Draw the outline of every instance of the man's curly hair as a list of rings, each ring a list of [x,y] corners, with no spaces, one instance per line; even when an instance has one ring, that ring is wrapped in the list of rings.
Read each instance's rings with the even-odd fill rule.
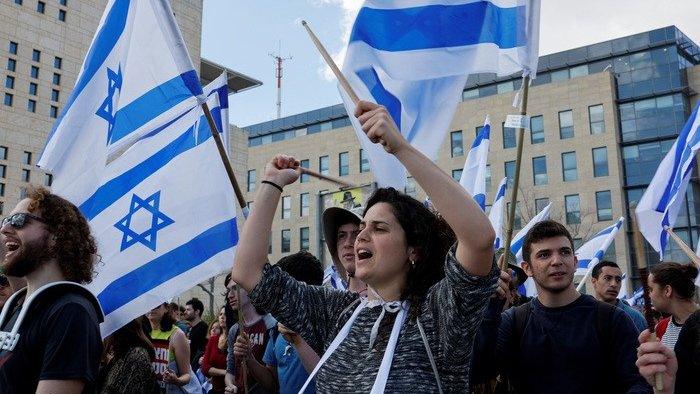
[[[97,249],[96,242],[91,234],[89,225],[86,219],[75,205],[61,197],[51,193],[43,187],[35,187],[30,190],[28,197],[31,200],[28,207],[28,211],[39,215],[45,221],[54,243],[53,247],[49,251],[49,255],[56,258],[63,274],[67,280],[83,284],[90,283],[92,279]]]

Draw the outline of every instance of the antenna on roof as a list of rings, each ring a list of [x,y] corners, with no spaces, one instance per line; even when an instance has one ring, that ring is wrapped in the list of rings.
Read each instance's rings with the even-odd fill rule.
[[[276,101],[277,109],[277,119],[281,118],[281,108],[282,104],[281,97],[283,69],[283,61],[292,59],[291,54],[287,57],[281,57],[281,39],[278,44],[278,52],[268,54],[275,60],[275,65],[277,84],[277,103]]]

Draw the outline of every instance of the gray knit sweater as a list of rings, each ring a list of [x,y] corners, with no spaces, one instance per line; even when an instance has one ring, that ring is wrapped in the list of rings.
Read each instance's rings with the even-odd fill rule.
[[[470,362],[474,338],[488,300],[493,293],[496,285],[498,270],[494,263],[491,273],[484,277],[469,275],[456,260],[453,247],[446,257],[445,268],[446,277],[431,288],[420,309],[419,318],[425,330],[431,350],[436,360],[443,389],[446,393],[467,392],[469,385]],[[320,356],[350,317],[358,304],[358,295],[325,287],[311,286],[298,282],[279,269],[268,264],[264,267],[262,279],[249,296],[254,305],[271,313],[277,320],[300,334]],[[316,378],[316,388],[319,393],[367,393],[371,391],[396,317],[396,313],[386,313],[373,348],[369,349],[370,331],[381,311],[381,306],[364,309],[359,315],[346,339],[321,368]],[[416,322],[407,319],[401,330],[386,387],[386,392],[400,393],[417,392],[426,393],[437,392],[437,383]]]

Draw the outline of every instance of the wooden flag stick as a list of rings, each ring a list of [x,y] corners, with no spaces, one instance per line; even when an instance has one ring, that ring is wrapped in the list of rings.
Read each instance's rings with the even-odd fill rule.
[[[635,211],[636,209],[636,203],[631,208],[630,212],[634,246],[635,250],[635,256],[639,273],[642,281],[644,304],[644,314],[651,337],[651,341],[658,341],[655,332],[655,327],[649,291],[648,280],[648,272],[646,258],[643,246],[643,240],[638,225]],[[663,376],[659,373],[655,373],[655,390],[660,392],[663,388]]]
[[[304,27],[309,35],[312,41],[334,74],[345,91],[356,106],[360,100],[359,98],[352,88],[347,80],[335,63],[322,44],[313,32],[306,21],[302,20],[301,23]]]
[[[232,167],[230,163],[216,124],[213,118],[207,103],[205,101],[201,106],[218,150],[221,159],[242,211],[246,209],[246,203],[241,190],[235,177]],[[237,285],[237,300],[238,316],[239,332],[243,332],[244,323],[241,304],[240,290],[239,290]],[[244,386],[244,392],[248,394],[247,373],[247,367],[244,360],[242,363],[242,367]]]
[[[513,235],[519,183],[520,179],[520,170],[522,158],[524,134],[524,128],[518,128],[518,138],[517,153],[514,178],[510,206],[508,212],[508,224],[506,228],[506,234],[504,246],[506,253],[506,257],[510,256],[510,249]],[[522,100],[520,104],[520,115],[523,116],[527,114],[527,105],[530,79],[529,75],[524,75],[522,79]],[[507,269],[509,258],[503,258],[500,269],[503,270]]]
[[[303,167],[299,167],[301,173],[304,174],[315,177],[319,179],[334,183],[338,185],[342,188],[353,188],[358,187],[351,183],[343,181],[343,180],[322,174],[318,172]]]
[[[674,232],[672,228],[668,226],[664,226],[664,229],[671,237],[696,267],[700,268],[700,257],[696,255],[688,245]]]

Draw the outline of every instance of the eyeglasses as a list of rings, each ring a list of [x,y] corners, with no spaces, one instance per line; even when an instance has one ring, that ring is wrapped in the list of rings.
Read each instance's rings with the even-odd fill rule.
[[[8,224],[14,228],[19,229],[25,226],[27,222],[27,218],[29,218],[45,224],[47,224],[45,220],[37,216],[27,213],[18,213],[11,215],[2,219],[2,226]]]

